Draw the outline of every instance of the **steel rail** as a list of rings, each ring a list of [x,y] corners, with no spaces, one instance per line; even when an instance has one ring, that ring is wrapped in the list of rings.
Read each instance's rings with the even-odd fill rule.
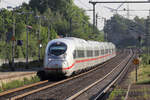
[[[129,84],[127,92],[124,100],[127,100],[129,95],[130,87],[131,89],[131,84]]]
[[[0,93],[0,96],[2,96],[15,92],[23,90],[31,87],[43,84],[48,82],[48,80],[46,80],[44,81],[39,82],[32,84],[28,85],[18,88],[6,91]]]
[[[114,78],[116,79],[114,80],[101,92],[100,92],[98,96],[96,96],[94,100],[98,100],[100,98],[98,97],[102,97],[100,96],[105,93],[110,89],[112,85],[114,85],[117,81],[122,75],[126,70],[128,68],[128,64],[129,65],[132,58],[130,59],[129,59],[128,63],[124,66],[127,66],[121,71],[117,77],[118,78]]]
[[[73,100],[88,90],[94,86],[98,83],[104,80],[105,79],[113,72],[123,63],[128,59],[129,56],[130,58],[130,55],[125,59],[118,65],[110,72],[102,78],[101,78],[97,81],[85,88],[72,96],[66,99],[67,100]]]
[[[84,73],[82,73],[78,75],[71,77],[61,81],[48,85],[44,87],[38,88],[40,89],[33,90],[29,92],[27,92],[23,94],[17,96],[11,97],[11,99],[9,100],[14,100],[19,99],[31,94],[41,91],[45,89],[53,87],[60,84],[64,83],[73,79],[75,79],[82,76],[87,74],[98,69],[99,68],[101,67],[96,67]],[[111,60],[110,60],[106,63],[104,63],[100,66],[103,66],[107,64],[109,62],[111,62],[112,58]],[[120,56],[118,56],[117,56],[112,59],[116,58]]]

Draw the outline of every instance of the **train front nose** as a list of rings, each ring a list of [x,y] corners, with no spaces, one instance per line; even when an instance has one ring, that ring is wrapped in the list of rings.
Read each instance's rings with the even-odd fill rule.
[[[45,63],[46,66],[44,68],[45,76],[49,78],[54,78],[63,77],[67,75],[67,73],[65,69],[64,68],[66,65],[67,67],[67,62],[64,60],[50,60],[52,61],[48,61],[46,65]]]
[[[45,66],[46,71],[52,73],[56,73],[60,72],[61,73],[65,73],[64,68],[67,66],[66,55],[67,57],[66,53],[67,49],[67,45],[65,43],[57,41],[57,42],[52,43],[48,48],[46,55],[46,57],[47,57],[45,62],[46,64],[46,68]]]
[[[52,72],[56,71],[59,72],[63,72],[64,69],[67,65],[67,61],[63,60],[52,60],[48,62],[47,67],[46,69]]]
[[[56,61],[52,62],[50,65],[49,63],[49,67],[57,69],[63,69],[64,68],[66,64],[65,61]]]

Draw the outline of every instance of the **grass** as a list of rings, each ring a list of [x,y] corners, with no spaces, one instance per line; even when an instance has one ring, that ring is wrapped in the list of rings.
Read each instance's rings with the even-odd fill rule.
[[[126,91],[122,89],[114,89],[109,96],[110,97],[106,100],[115,100],[115,97],[121,97],[121,100],[124,100],[124,96],[121,95],[123,95],[127,92]]]
[[[150,97],[149,92],[150,92],[148,88],[142,88],[140,89],[136,89],[130,90],[130,93],[137,94],[133,96],[132,95],[132,99],[137,100],[149,100]]]
[[[26,85],[34,83],[40,81],[39,77],[38,76],[34,76],[36,77],[33,77],[29,79],[30,78],[25,78],[22,80],[14,80],[8,83],[2,83],[1,87],[0,88],[0,92],[1,92],[11,89],[20,87]],[[39,61],[32,61],[28,63],[28,69],[37,68],[42,66],[43,64],[43,60]],[[19,69],[24,70],[26,69],[26,63],[24,62],[17,62],[19,63],[14,63],[15,69]],[[3,72],[7,71],[11,71],[11,67],[10,66],[12,65],[8,64],[2,64],[4,65],[0,66],[0,71],[2,72],[5,71]]]
[[[6,91],[7,90],[16,88],[26,85],[34,83],[41,81],[40,80],[38,76],[34,76],[34,77],[29,78],[31,79],[25,78],[22,80],[14,80],[8,83],[2,83],[2,85],[0,89],[0,92]]]
[[[150,84],[150,65],[140,65],[138,69],[138,82],[135,82],[135,70],[132,72],[131,73],[130,78],[132,82],[132,83],[139,84]],[[110,97],[106,100],[115,100],[117,98],[119,100],[124,100],[125,96],[125,95],[127,91],[120,88],[118,88],[116,87],[111,93],[109,96]],[[149,88],[142,88],[140,89],[141,88],[137,89],[130,90],[130,92],[137,93],[139,92],[143,94],[144,95],[132,97],[132,99],[136,100],[136,99],[140,100],[138,99],[141,98],[141,100],[148,100],[150,97],[149,92],[150,92]]]
[[[150,65],[141,65],[138,70],[138,82],[135,83],[137,84],[150,84]],[[131,74],[131,78],[133,82],[135,79],[135,72],[134,70]]]

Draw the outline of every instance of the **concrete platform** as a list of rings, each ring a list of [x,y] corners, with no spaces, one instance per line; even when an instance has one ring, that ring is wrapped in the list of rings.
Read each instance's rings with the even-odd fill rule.
[[[13,72],[0,72],[0,86],[2,86],[2,83],[6,83],[10,82],[14,80],[23,80],[25,78],[30,78],[35,76],[37,72],[38,71],[17,71]]]
[[[35,76],[37,72],[37,71],[42,69],[42,67],[34,67],[27,69],[20,67],[21,68],[15,67],[15,71],[11,71],[11,69],[1,70],[0,71],[0,86],[2,86],[2,83],[6,83],[10,82],[14,80],[23,80],[24,78],[28,78],[28,79]],[[23,58],[18,58],[20,59],[15,59],[15,63],[20,62],[25,62],[27,61]],[[0,68],[2,64],[8,64],[8,61],[3,59],[0,59]],[[29,59],[29,63],[31,61],[33,61],[33,59]]]

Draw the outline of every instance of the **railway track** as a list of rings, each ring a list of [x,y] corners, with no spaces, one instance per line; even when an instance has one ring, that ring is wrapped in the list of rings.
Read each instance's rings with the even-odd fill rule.
[[[98,80],[111,71],[117,64],[121,62],[121,60],[128,54],[122,54],[122,55],[110,60],[106,63],[99,65],[102,67],[97,67],[89,71],[84,73],[67,79],[57,82],[48,82],[47,80],[42,82],[37,85],[31,85],[27,87],[29,88],[22,88],[25,90],[20,89],[16,90],[16,92],[14,91],[2,94],[0,94],[0,100],[10,99],[11,100],[22,99],[20,100],[24,99],[28,100],[29,99],[35,99],[39,98],[46,99],[53,99],[62,100],[62,98],[66,99],[77,93],[86,87]],[[109,67],[106,66],[111,65],[113,64],[113,66]],[[93,80],[88,80],[91,78]],[[64,91],[68,91],[69,92],[64,92]],[[71,89],[72,91],[68,90]],[[46,96],[41,96],[44,95]],[[98,74],[99,73],[101,74]]]
[[[102,100],[105,93],[114,85],[116,84],[114,83],[118,83],[116,82],[122,78],[120,77],[123,77],[128,70],[128,68],[134,56],[130,55],[125,59],[118,65],[109,73],[102,78],[101,78],[97,81],[85,88],[77,93],[66,99],[67,100]],[[122,67],[122,66],[126,66],[127,67]],[[98,87],[98,91],[94,91],[97,90]],[[114,73],[117,72],[119,73]]]

